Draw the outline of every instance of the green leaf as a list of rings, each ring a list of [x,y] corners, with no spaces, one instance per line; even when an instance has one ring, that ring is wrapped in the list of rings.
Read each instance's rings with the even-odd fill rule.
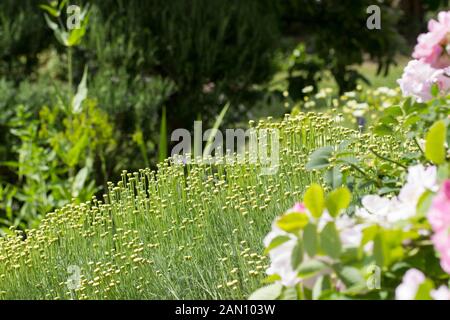
[[[79,160],[85,147],[89,144],[89,139],[87,134],[86,132],[83,136],[76,141],[75,145],[72,146],[68,151],[64,153],[60,153],[60,155],[64,160],[65,163],[70,167],[75,167]]]
[[[59,43],[65,46],[68,46],[68,33],[65,31],[58,29],[53,31],[55,32],[54,33],[56,38]]]
[[[45,4],[42,4],[38,6],[52,16],[56,18],[60,16],[60,11],[58,10],[57,9]]]
[[[394,131],[392,127],[386,124],[378,124],[380,125],[376,125],[373,131],[374,131],[375,134],[381,136],[392,135]]]
[[[271,284],[281,280],[281,277],[280,276],[276,274],[271,274],[273,275],[268,276],[262,280],[262,283],[267,284]]]
[[[407,116],[403,124],[403,127],[407,129],[411,126],[415,124],[421,120],[421,117],[417,115],[413,114],[408,116]]]
[[[398,123],[397,119],[393,116],[389,115],[386,115],[382,117],[378,120],[379,123],[387,125],[397,125]]]
[[[282,216],[278,219],[276,223],[278,227],[287,232],[296,232],[304,228],[307,224],[309,220],[307,215],[305,213],[301,213],[293,212],[294,213],[289,213]]]
[[[324,178],[326,183],[332,187],[333,189],[338,187],[342,185],[342,180],[343,176],[341,172],[341,166],[336,165],[338,166],[333,166],[333,167],[326,171]]]
[[[261,288],[255,291],[249,298],[249,300],[275,300],[281,295],[283,287],[280,283],[276,283]]]
[[[329,266],[323,262],[316,260],[305,260],[299,267],[297,271],[298,271],[298,276],[302,278],[308,278],[325,269]]]
[[[368,243],[371,241],[373,241],[378,232],[379,228],[379,226],[377,225],[374,225],[364,228],[362,232],[363,234],[361,242],[361,247],[363,247]]]
[[[324,192],[321,186],[317,184],[312,184],[305,193],[304,198],[304,202],[306,207],[311,213],[314,217],[319,218],[322,214],[325,206],[324,193]]]
[[[296,245],[293,250],[292,252],[291,259],[291,265],[292,269],[296,270],[302,262],[303,260],[304,251],[303,246],[302,240],[299,238]]]
[[[210,155],[213,142],[220,126],[229,108],[230,104],[229,102],[225,104],[225,105],[218,116],[211,131],[209,136],[208,136],[203,155],[204,158],[209,155]]]
[[[315,224],[311,223],[309,223],[304,229],[303,234],[303,238],[304,246],[305,250],[309,257],[311,257],[315,256],[317,252],[318,242],[317,228]]]
[[[68,37],[67,41],[67,45],[70,47],[80,44],[82,39],[85,34],[86,30],[86,24],[82,23],[84,24],[79,27],[81,28],[74,29],[70,31]]]
[[[429,190],[426,190],[420,197],[417,203],[417,215],[422,216],[420,217],[425,217],[425,216],[429,209],[431,205],[433,199],[434,193]]]
[[[349,266],[339,266],[334,268],[338,276],[348,289],[352,288],[353,287],[366,287],[365,279],[361,272],[357,268]]]
[[[401,107],[397,105],[393,105],[395,106],[391,106],[385,109],[384,109],[383,113],[384,115],[388,115],[394,117],[398,117],[403,115],[403,113]]]
[[[419,113],[421,112],[429,109],[429,107],[427,103],[424,103],[414,102],[414,104],[410,105],[406,112],[409,114],[414,112]]]
[[[342,248],[341,247],[341,243],[339,235],[334,222],[329,222],[323,229],[320,235],[320,246],[324,253],[330,257],[335,259],[339,257],[341,253]]]
[[[59,10],[62,10],[66,5],[68,1],[69,0],[64,0],[60,2],[59,7],[58,5]]]
[[[434,83],[431,88],[431,93],[433,97],[437,97],[439,94],[439,90],[440,92],[438,84]]]
[[[288,236],[277,236],[271,241],[269,245],[265,250],[265,254],[269,253],[271,250],[277,247],[290,240],[291,238]]]
[[[327,147],[323,147],[316,150],[310,155],[309,159],[310,159],[306,165],[306,170],[320,169],[328,167],[329,163],[329,158],[332,156],[334,149],[332,146],[325,146]]]
[[[278,298],[281,300],[298,300],[298,296],[297,287],[293,286],[295,287],[288,287],[284,288],[282,293],[280,297]]]
[[[79,171],[75,177],[72,187],[72,197],[76,198],[77,197],[78,197],[80,192],[83,188],[85,183],[88,176],[89,171],[87,167],[84,167]]]
[[[383,238],[384,238],[381,232],[379,232],[375,235],[374,239],[373,254],[377,265],[380,266],[384,266],[386,262],[386,265],[388,260],[387,254],[388,254],[387,246]]]
[[[312,299],[315,300],[319,300],[323,292],[331,289],[332,288],[331,283],[331,279],[329,275],[325,275],[319,277],[314,284],[314,286],[312,290]]]
[[[72,101],[72,112],[75,113],[80,113],[82,110],[82,105],[83,101],[87,98],[88,91],[87,86],[87,78],[88,70],[87,65],[84,69],[84,71],[82,79],[79,85],[78,86],[77,92]]]
[[[437,176],[437,180],[439,181],[443,181],[447,179],[450,175],[450,164],[448,163],[443,165],[442,165],[438,167]]]
[[[69,34],[67,38],[67,46],[72,47],[80,44],[82,39],[86,33],[89,21],[89,11],[87,6],[82,12],[80,18],[80,26],[77,28],[71,29],[69,30]]]
[[[410,114],[412,111],[411,112],[412,103],[412,99],[413,98],[409,97],[405,100],[404,101],[402,107],[406,114]]]
[[[351,194],[347,187],[342,187],[333,191],[327,195],[325,202],[327,208],[329,212],[332,217],[336,217],[340,212],[342,210],[346,209],[349,205],[351,201]]]
[[[52,30],[55,31],[59,29],[57,28],[59,28],[57,24],[52,21],[51,20],[46,13],[45,15],[44,13],[44,18],[46,22],[48,27]]]
[[[426,136],[425,149],[425,155],[427,159],[434,163],[438,165],[444,163],[446,155],[445,144],[446,137],[447,133],[446,130],[447,130],[445,122],[441,120],[434,123],[429,130]]]
[[[433,283],[430,279],[426,279],[419,287],[416,294],[415,299],[416,300],[432,300],[431,294],[430,294],[433,289],[434,289],[434,285]]]

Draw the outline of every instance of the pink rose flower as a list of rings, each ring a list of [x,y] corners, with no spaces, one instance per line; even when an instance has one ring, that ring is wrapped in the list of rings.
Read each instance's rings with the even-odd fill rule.
[[[428,33],[421,34],[418,38],[418,42],[412,55],[414,59],[420,60],[430,65],[435,68],[444,68],[450,66],[450,58],[449,53],[447,50],[447,46],[450,41],[449,35],[450,31],[450,11],[446,12],[440,12],[438,16],[438,20],[430,20],[428,24]]]
[[[305,213],[306,212],[306,208],[304,204],[302,203],[295,203],[295,205],[288,211],[293,212]]]
[[[435,69],[425,62],[418,60],[411,60],[405,68],[401,79],[397,81],[401,89],[404,96],[410,96],[415,98],[419,102],[424,102],[432,99],[431,89],[434,83],[439,87],[440,94],[446,95],[450,88],[450,69]]]
[[[433,200],[431,208],[428,214],[428,219],[434,231],[438,232],[450,227],[450,180],[446,180],[443,185],[440,191],[437,195]]]
[[[435,232],[431,239],[437,251],[439,252],[441,261],[441,266],[445,272],[450,273],[450,179],[443,182],[443,184],[440,190],[433,200],[430,210],[428,214],[428,219],[434,232]]]

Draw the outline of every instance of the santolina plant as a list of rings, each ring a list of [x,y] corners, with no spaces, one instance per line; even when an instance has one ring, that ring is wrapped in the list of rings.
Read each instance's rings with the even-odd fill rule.
[[[254,129],[271,128],[280,132],[279,167],[274,175],[261,175],[261,163],[227,163],[225,158],[221,164],[196,163],[178,164],[169,159],[160,164],[156,172],[146,169],[133,173],[123,172],[121,181],[116,184],[109,183],[108,193],[101,199],[96,199],[81,205],[70,205],[47,215],[37,229],[22,231],[12,229],[10,235],[0,239],[0,298],[7,299],[198,299],[245,298],[259,286],[269,263],[262,249],[261,239],[268,229],[267,223],[279,212],[301,197],[306,187],[313,182],[323,184],[326,190],[331,189],[319,170],[305,170],[310,153],[317,148],[336,145],[349,141],[348,145],[366,159],[374,157],[365,145],[379,144],[380,152],[392,153],[408,149],[404,145],[389,144],[390,138],[379,138],[367,135],[336,125],[334,118],[326,114],[302,113],[295,116],[287,116],[280,123],[269,119],[250,124]],[[344,168],[339,174],[345,179],[350,172]]]

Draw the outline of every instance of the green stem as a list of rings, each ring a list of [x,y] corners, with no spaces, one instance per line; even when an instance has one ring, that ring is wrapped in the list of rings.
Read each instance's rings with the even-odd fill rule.
[[[383,156],[374,151],[372,148],[369,148],[370,151],[376,156],[381,159],[395,164],[405,169],[407,169],[407,167],[399,162]]]
[[[417,140],[417,137],[413,137],[415,138],[413,139],[415,143],[423,155],[425,156],[425,152],[424,151]]]
[[[354,164],[349,162],[346,162],[346,164],[351,166],[354,169],[360,173],[364,176],[369,180],[374,182],[377,186],[377,187],[381,187],[381,181],[380,183],[379,179],[375,180],[371,177],[364,171]]]
[[[68,57],[67,62],[68,76],[68,80],[70,91],[70,100],[72,100],[73,96],[73,78],[72,59],[72,48],[70,47],[69,46],[67,51]]]
[[[70,132],[73,133],[72,120],[72,103],[75,93],[74,95],[73,80],[73,76],[72,55],[72,48],[68,46],[67,53],[68,57],[67,62],[68,75],[69,91],[69,97],[68,112],[68,116],[70,127]]]
[[[72,103],[74,95],[73,86],[73,79],[72,58],[72,48],[68,46],[67,53],[67,57],[68,55],[67,62],[68,75],[69,91],[69,96],[68,113],[68,117],[70,129],[70,133],[73,134],[72,112]],[[70,167],[69,170],[69,177],[72,178],[74,177],[74,168]]]

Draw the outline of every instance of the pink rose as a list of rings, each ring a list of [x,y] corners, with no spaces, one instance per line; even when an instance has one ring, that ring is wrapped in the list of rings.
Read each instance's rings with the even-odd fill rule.
[[[418,38],[418,42],[412,55],[414,59],[420,60],[430,65],[435,68],[444,68],[450,65],[450,57],[446,47],[449,43],[450,23],[450,11],[446,12],[440,12],[438,16],[438,20],[430,20],[428,24],[428,33],[421,34]]]
[[[402,91],[404,96],[411,96],[417,99],[418,102],[424,102],[432,99],[431,89],[433,84],[437,84],[440,92],[440,94],[446,94],[450,88],[450,79],[448,69],[435,69],[423,61],[417,60],[411,60],[405,68],[402,78],[397,81]]]
[[[446,228],[450,227],[450,180],[446,180],[443,185],[440,191],[437,195],[433,200],[431,208],[428,214],[428,219],[434,231],[440,231]]]
[[[435,233],[434,234],[431,239],[437,251],[439,252],[441,261],[441,266],[443,270],[450,274],[450,181],[448,178],[443,184],[440,190],[433,200],[430,210],[428,214],[428,219]]]
[[[297,212],[302,213],[306,212],[306,208],[303,203],[295,203],[295,205],[288,211],[293,212]]]

